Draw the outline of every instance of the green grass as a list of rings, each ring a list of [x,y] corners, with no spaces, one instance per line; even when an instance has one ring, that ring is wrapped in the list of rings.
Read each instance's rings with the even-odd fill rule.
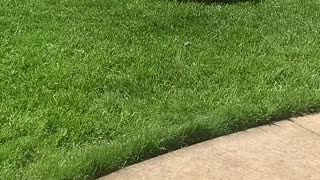
[[[320,4],[318,0],[265,0],[260,3],[245,2],[224,4],[184,3],[160,0],[0,0],[0,179],[89,179],[103,175],[127,165],[189,144],[295,115],[320,110],[320,40],[319,36],[320,22]]]

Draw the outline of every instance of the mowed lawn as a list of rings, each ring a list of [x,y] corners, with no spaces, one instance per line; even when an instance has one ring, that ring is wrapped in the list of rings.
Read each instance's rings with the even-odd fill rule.
[[[126,165],[200,141],[300,114],[318,111],[320,106],[320,0],[265,0],[259,3],[247,2],[218,4],[186,3],[164,0],[0,0],[0,179],[90,179],[105,175]]]

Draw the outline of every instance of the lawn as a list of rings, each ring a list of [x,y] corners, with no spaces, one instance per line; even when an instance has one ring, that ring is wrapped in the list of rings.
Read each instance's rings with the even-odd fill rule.
[[[164,0],[0,0],[0,179],[90,179],[104,175],[127,165],[200,141],[300,114],[320,111],[320,2],[316,0],[265,0],[259,3],[249,2],[227,3],[187,3]]]

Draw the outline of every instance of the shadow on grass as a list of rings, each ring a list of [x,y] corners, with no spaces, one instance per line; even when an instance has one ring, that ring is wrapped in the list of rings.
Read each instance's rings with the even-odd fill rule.
[[[95,179],[101,177],[117,170],[124,167],[161,155],[181,148],[187,146],[229,134],[268,124],[273,124],[278,121],[283,120],[290,120],[291,117],[295,117],[313,113],[320,112],[320,105],[312,105],[308,107],[297,108],[297,111],[293,111],[289,108],[281,109],[268,116],[264,116],[258,117],[259,121],[247,121],[252,118],[249,117],[251,116],[239,118],[230,116],[229,118],[225,118],[222,123],[218,126],[211,128],[205,124],[195,125],[197,126],[191,125],[183,128],[181,132],[176,134],[172,137],[166,137],[162,143],[154,143],[151,136],[148,143],[144,144],[144,147],[136,149],[132,152],[130,152],[131,156],[128,156],[124,164],[116,166],[111,166],[105,165],[97,168],[94,175],[88,179]],[[122,149],[117,149],[120,151]]]
[[[262,1],[263,0],[177,0],[178,2],[183,3],[193,2],[200,3],[211,4],[215,3],[220,4],[232,4],[236,3],[245,2],[258,3]]]

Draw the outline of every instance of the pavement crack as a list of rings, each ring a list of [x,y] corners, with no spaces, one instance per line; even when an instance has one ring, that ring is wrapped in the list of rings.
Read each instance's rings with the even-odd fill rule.
[[[299,124],[294,121],[290,121],[292,122],[298,126],[304,129],[317,136],[320,137],[320,134],[314,131],[303,126]]]

